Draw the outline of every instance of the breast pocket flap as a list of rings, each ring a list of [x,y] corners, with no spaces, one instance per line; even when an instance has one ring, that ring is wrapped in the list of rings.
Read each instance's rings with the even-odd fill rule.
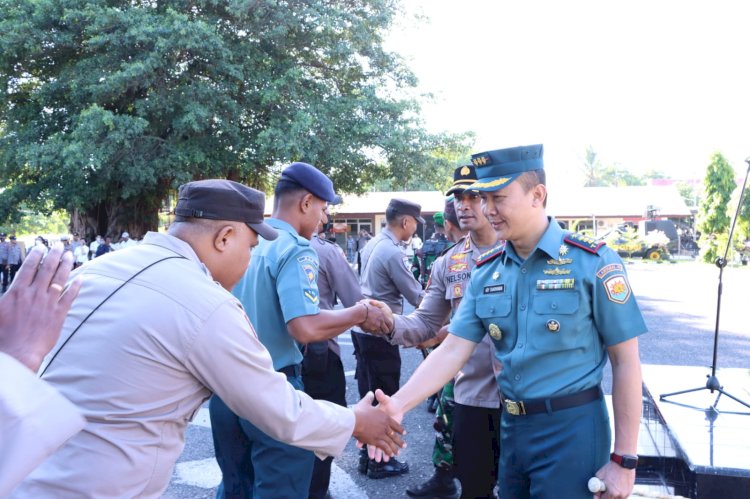
[[[572,314],[577,312],[579,307],[579,298],[577,293],[573,292],[543,292],[535,294],[533,309],[536,314]]]
[[[493,317],[506,317],[510,315],[512,303],[512,296],[503,296],[495,297],[489,296],[487,297],[481,297],[477,299],[476,311],[478,317],[485,319]]]

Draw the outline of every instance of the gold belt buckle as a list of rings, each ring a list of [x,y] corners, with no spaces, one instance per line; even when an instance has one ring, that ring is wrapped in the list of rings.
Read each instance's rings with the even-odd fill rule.
[[[526,413],[523,401],[519,402],[513,401],[509,399],[504,400],[505,407],[507,412],[514,416],[523,415],[527,414]]]

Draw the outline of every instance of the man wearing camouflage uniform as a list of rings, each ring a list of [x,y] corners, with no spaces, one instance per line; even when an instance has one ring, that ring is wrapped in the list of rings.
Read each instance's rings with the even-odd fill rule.
[[[494,497],[499,451],[499,425],[500,399],[495,379],[495,371],[500,365],[495,363],[491,342],[488,336],[477,347],[469,360],[453,382],[444,387],[442,397],[444,411],[453,413],[452,421],[447,413],[444,419],[438,412],[438,433],[433,452],[434,476],[422,485],[406,490],[411,497],[453,497],[457,494],[452,467],[462,486],[462,497]],[[481,211],[480,201],[476,193],[464,189],[476,180],[474,166],[461,166],[454,172],[454,186],[445,194],[455,196],[454,204],[461,228],[470,232],[435,260],[425,297],[416,311],[407,316],[395,316],[394,329],[390,337],[391,344],[409,346],[425,346],[427,340],[441,336],[438,332],[458,307],[476,261],[482,253],[496,247],[498,240],[496,234]],[[450,395],[456,400],[451,408]]]

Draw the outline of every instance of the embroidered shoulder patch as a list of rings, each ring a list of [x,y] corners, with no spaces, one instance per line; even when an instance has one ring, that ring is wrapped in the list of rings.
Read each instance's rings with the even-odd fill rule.
[[[442,256],[444,255],[457,244],[455,243],[454,243],[450,245],[442,251],[440,252],[438,256]]]
[[[597,278],[602,279],[606,275],[613,272],[617,271],[619,272],[623,272],[623,266],[620,264],[610,264],[601,268],[596,274]]]
[[[406,269],[410,271],[411,270],[412,262],[411,264],[412,260],[411,257],[405,255],[405,256],[402,257],[402,261]]]
[[[498,256],[504,254],[505,242],[503,242],[489,250],[483,253],[477,257],[477,268],[492,260]]]
[[[580,248],[596,255],[601,247],[605,245],[605,242],[597,240],[585,235],[577,233],[569,233],[564,237],[564,241],[572,245]]]
[[[315,283],[317,279],[317,275],[316,268],[310,263],[301,263],[300,265],[310,285],[311,284]]]
[[[621,274],[607,278],[603,283],[609,300],[619,304],[623,304],[627,302],[631,294],[631,291],[629,285],[625,276]]]

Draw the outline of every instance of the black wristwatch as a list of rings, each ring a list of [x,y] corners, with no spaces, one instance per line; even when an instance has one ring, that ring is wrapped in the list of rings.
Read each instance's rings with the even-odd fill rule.
[[[638,455],[630,455],[626,454],[622,455],[612,452],[610,456],[610,460],[616,463],[622,467],[626,469],[636,469],[638,462]]]

